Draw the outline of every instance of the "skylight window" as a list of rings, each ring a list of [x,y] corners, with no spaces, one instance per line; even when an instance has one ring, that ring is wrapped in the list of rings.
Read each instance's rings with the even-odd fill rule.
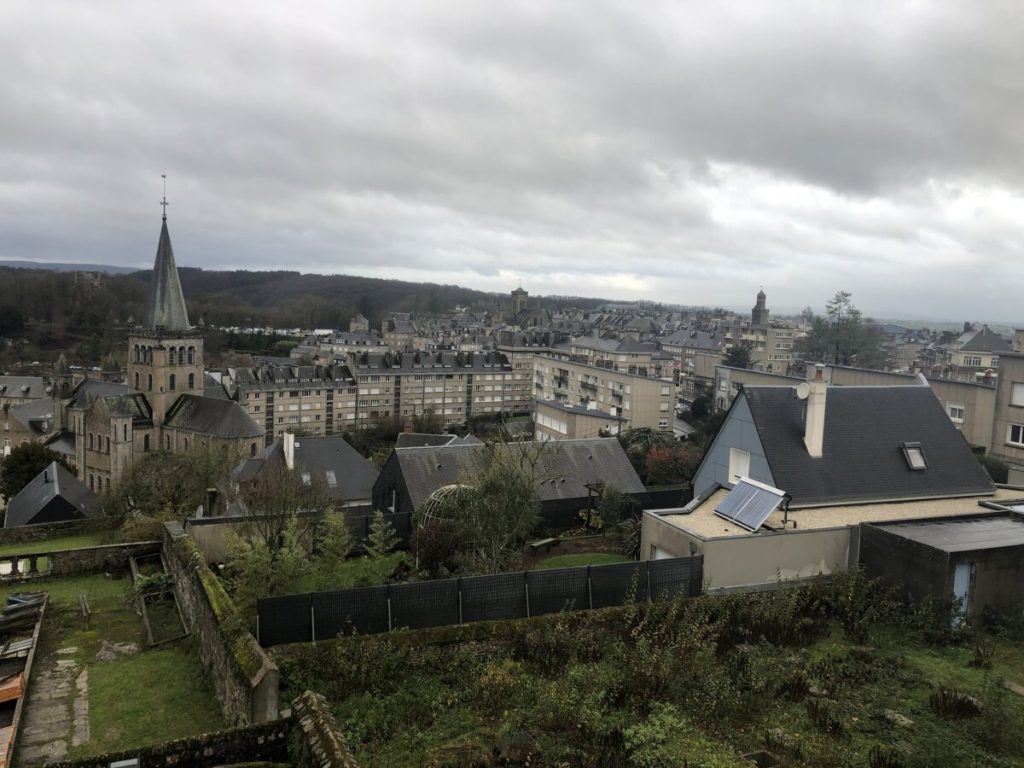
[[[927,469],[927,463],[920,443],[904,443],[902,446],[903,453],[910,469],[914,471],[922,471]]]

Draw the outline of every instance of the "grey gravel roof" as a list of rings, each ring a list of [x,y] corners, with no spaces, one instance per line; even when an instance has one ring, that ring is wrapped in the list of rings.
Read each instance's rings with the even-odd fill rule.
[[[624,493],[642,493],[645,489],[618,441],[614,439],[555,440],[545,444],[535,468],[539,482],[538,489],[541,501],[583,498],[588,496],[587,484],[608,483]],[[393,456],[402,471],[414,509],[418,508],[440,487],[462,482],[483,467],[487,445],[462,444],[442,447],[396,448]],[[537,450],[539,443],[513,444],[512,451],[521,446]]]
[[[875,387],[830,387],[827,391],[823,457],[811,458],[803,441],[805,401],[797,398],[793,387],[748,387],[743,389],[776,486],[790,494],[793,506],[986,494],[995,492],[991,479],[954,426],[930,388],[907,386]],[[906,442],[920,442],[928,468],[920,472],[909,469],[901,446]]]
[[[176,266],[165,217],[162,223],[144,319],[144,327],[153,330],[159,327],[169,331],[188,331],[192,328],[188,321],[187,310]]]
[[[950,553],[1024,546],[1024,515],[1004,515],[925,521],[920,521],[878,525],[872,526],[907,539]]]
[[[99,514],[97,497],[79,480],[55,460],[45,470],[41,472],[9,501],[4,527],[10,528],[21,525],[31,524],[38,513],[59,495],[79,511],[83,517],[93,517]],[[74,514],[63,519],[75,519]]]
[[[255,422],[242,406],[233,401],[214,398],[208,398],[192,394],[183,394],[169,409],[165,424],[170,427],[218,437],[237,438],[262,437],[265,433],[264,428]]]

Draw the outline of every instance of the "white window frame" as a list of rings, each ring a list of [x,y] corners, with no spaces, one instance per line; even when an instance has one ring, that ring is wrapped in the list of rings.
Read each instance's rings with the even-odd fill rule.
[[[1011,384],[1010,399],[1010,406],[1024,407],[1024,383],[1015,382]]]
[[[961,424],[964,422],[965,408],[964,403],[951,402],[947,402],[947,412],[951,420],[955,423]]]
[[[734,484],[742,477],[749,477],[750,467],[750,452],[735,448],[729,448],[729,482]]]
[[[1006,444],[1023,448],[1024,448],[1024,424],[1016,424],[1012,423],[1008,425],[1007,429]],[[1016,440],[1014,434],[1016,431]]]

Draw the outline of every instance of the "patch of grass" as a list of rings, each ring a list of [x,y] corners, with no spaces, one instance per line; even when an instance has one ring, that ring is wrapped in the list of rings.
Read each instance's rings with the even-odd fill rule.
[[[110,543],[110,532],[94,532],[28,542],[11,543],[0,545],[0,555],[22,555],[98,546]]]
[[[199,659],[184,646],[174,648],[151,650],[113,661],[97,663],[89,667],[89,714],[91,739],[87,744],[73,751],[77,756],[100,754],[223,729],[225,725],[212,688],[198,673]]]
[[[537,562],[534,567],[538,569],[548,569],[610,564],[626,562],[631,562],[630,558],[622,555],[607,553],[582,553],[576,554],[556,555]]]

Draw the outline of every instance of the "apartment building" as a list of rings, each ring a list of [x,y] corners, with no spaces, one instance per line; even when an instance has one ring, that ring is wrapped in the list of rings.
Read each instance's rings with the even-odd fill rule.
[[[672,430],[674,394],[675,388],[671,378],[649,375],[656,370],[668,372],[668,366],[653,368],[627,365],[624,370],[616,362],[605,361],[600,365],[590,364],[563,350],[556,350],[549,353],[537,353],[534,357],[534,392],[536,400],[581,406],[585,409],[593,409],[623,419],[628,427],[644,427],[666,431]]]
[[[231,396],[239,402],[256,422],[265,426],[268,443],[286,431],[312,435],[329,435],[352,428],[356,421],[357,385],[349,369],[343,365],[265,365],[260,367],[229,368],[224,379],[225,387]]]
[[[1024,465],[1024,352],[1004,352],[1000,354],[993,423],[991,453],[1013,464],[1020,466]]]
[[[692,401],[703,394],[710,394],[714,385],[716,367],[722,363],[725,354],[727,338],[725,332],[715,329],[686,329],[675,333],[661,340],[662,351],[674,359],[675,381],[679,388],[679,397]]]

